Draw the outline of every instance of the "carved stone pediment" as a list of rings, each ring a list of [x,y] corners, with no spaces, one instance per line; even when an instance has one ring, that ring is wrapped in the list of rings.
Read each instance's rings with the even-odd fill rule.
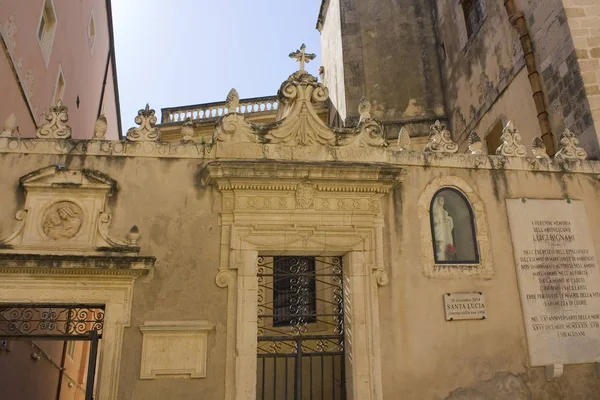
[[[134,253],[140,252],[136,242],[138,235],[137,228],[131,230],[129,241],[112,238],[108,232],[112,216],[105,211],[107,197],[111,195],[116,187],[116,182],[100,172],[91,170],[70,170],[61,165],[53,165],[33,172],[20,178],[20,184],[26,194],[25,207],[16,214],[17,228],[11,235],[0,241],[0,252],[68,254],[117,252]]]
[[[383,147],[387,146],[384,136],[383,124],[366,114],[356,127],[339,129],[330,127],[321,120],[315,110],[315,105],[325,101],[329,98],[328,90],[324,85],[318,82],[316,78],[305,71],[297,71],[288,78],[281,86],[278,92],[279,107],[276,122],[267,124],[253,124],[246,121],[242,115],[234,113],[227,114],[218,121],[213,136],[213,142],[250,143],[275,144],[309,146],[313,145],[330,146],[359,147],[367,146],[378,147]],[[361,107],[368,106],[368,99]]]

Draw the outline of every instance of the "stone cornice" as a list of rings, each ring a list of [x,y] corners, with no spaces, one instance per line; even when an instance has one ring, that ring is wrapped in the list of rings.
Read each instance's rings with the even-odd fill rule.
[[[345,147],[321,145],[305,146],[278,144],[243,143],[238,146],[231,144],[223,149],[218,148],[224,144],[213,145],[191,142],[172,143],[160,142],[130,142],[99,140],[43,139],[17,138],[0,137],[0,154],[37,154],[54,155],[151,158],[170,158],[212,160],[256,160],[257,162],[271,160],[312,162],[316,164],[329,161],[342,161],[350,163],[378,163],[396,167],[409,166],[435,168],[462,168],[466,169],[532,171],[538,172],[600,174],[600,161],[589,160],[577,161],[560,161],[552,159],[538,159],[531,157],[510,157],[491,155],[449,154],[426,154],[422,152],[393,148],[376,148],[368,146],[349,149]]]
[[[156,261],[156,257],[140,256],[133,256],[85,255],[28,254],[18,253],[1,253],[0,258],[0,273],[33,274],[86,275],[118,275],[139,276],[146,273],[153,268]]]
[[[229,161],[213,161],[207,164],[202,176],[202,183],[206,185],[216,184],[219,190],[296,190],[299,184],[309,181],[313,183],[319,191],[329,192],[333,191],[344,192],[385,193],[402,181],[406,174],[404,170],[396,166],[381,164],[354,163],[349,164],[326,162],[287,162],[243,161],[231,160]]]

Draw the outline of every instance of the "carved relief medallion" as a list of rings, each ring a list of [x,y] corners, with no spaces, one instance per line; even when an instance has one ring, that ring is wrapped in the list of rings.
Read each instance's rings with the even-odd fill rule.
[[[309,183],[301,183],[297,185],[296,194],[296,208],[304,209],[308,209],[313,207],[314,201],[314,194],[315,190],[313,185]]]
[[[69,201],[62,201],[54,204],[46,210],[42,218],[42,230],[51,240],[70,239],[77,235],[81,227],[83,218],[83,213],[80,207],[74,203]]]

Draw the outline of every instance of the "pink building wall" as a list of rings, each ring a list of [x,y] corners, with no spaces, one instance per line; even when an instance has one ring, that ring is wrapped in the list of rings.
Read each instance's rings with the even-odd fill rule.
[[[119,124],[118,98],[113,71],[114,61],[110,35],[109,17],[107,9],[111,1],[101,0],[82,0],[78,1],[64,0],[5,0],[0,5],[0,30],[2,42],[0,54],[0,125],[12,113],[16,113],[20,136],[30,137],[35,136],[35,127],[44,122],[44,111],[50,107],[54,99],[60,69],[65,80],[63,103],[69,110],[69,124],[73,131],[73,138],[90,138],[93,134],[93,126],[101,108],[108,119],[109,127],[106,137],[117,140]],[[38,38],[38,30],[45,2],[53,2],[56,18],[56,28],[50,53],[46,64]],[[88,31],[91,14],[94,20],[95,36],[92,51],[89,44]],[[76,104],[79,97],[79,108]]]

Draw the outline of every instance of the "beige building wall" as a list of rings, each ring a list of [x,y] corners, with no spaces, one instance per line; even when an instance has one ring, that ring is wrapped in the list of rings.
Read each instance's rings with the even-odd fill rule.
[[[93,133],[90,128],[98,116],[99,111],[103,111],[109,119],[108,137],[116,140],[119,136],[119,122],[118,98],[114,73],[114,52],[109,31],[112,27],[107,12],[111,1],[93,0],[70,2],[54,0],[42,0],[22,1],[13,0],[1,2],[0,10],[0,30],[3,50],[0,54],[0,86],[3,90],[0,99],[0,124],[11,114],[15,112],[21,135],[33,135],[34,128],[44,122],[44,113],[60,96],[70,111],[70,123],[75,133],[74,138],[90,138]],[[42,30],[42,41],[38,37],[44,8],[50,17]],[[62,84],[58,81],[62,72]]]
[[[573,398],[592,398],[600,388],[595,365],[566,365],[564,375],[556,381],[546,382],[542,367],[530,368],[505,202],[505,198],[575,199],[583,201],[590,221],[599,220],[597,199],[600,194],[595,177],[599,168],[596,163],[585,164],[575,173],[532,170],[525,160],[509,161],[510,168],[473,167],[470,163],[476,158],[459,155],[442,156],[428,164],[417,153],[401,154],[393,150],[386,150],[387,165],[404,168],[407,173],[399,187],[383,197],[383,235],[378,239],[383,247],[382,267],[388,272],[389,284],[376,288],[380,325],[378,345],[381,349],[382,398],[471,398],[477,392],[505,394],[509,398],[529,398],[527,393],[538,399]],[[112,232],[125,234],[134,220],[141,233],[142,254],[156,256],[159,260],[151,274],[135,282],[130,326],[125,329],[120,362],[119,398],[135,399],[194,398],[200,393],[207,398],[224,399],[229,318],[234,309],[228,307],[228,289],[219,288],[215,281],[223,257],[220,218],[223,212],[221,194],[212,186],[205,186],[199,179],[209,159],[152,155],[134,156],[81,154],[77,151],[68,156],[57,153],[30,155],[15,153],[4,154],[0,160],[8,169],[0,184],[1,202],[10,206],[0,209],[0,232],[12,232],[15,211],[22,207],[22,195],[14,186],[20,177],[43,166],[63,162],[71,169],[93,169],[118,179],[118,191],[107,204],[113,215]],[[424,192],[443,186],[470,188],[469,199],[479,203],[476,218],[486,217],[484,236],[489,235],[491,256],[488,273],[481,276],[464,275],[458,272],[445,276],[427,276],[422,253],[431,251],[429,221],[423,224],[419,201]],[[140,379],[143,336],[139,328],[149,321],[190,321],[207,320],[216,326],[208,335],[206,378],[200,379]],[[482,321],[445,321],[442,302],[444,292],[482,291],[486,296],[488,318]],[[278,166],[277,162],[264,154],[256,168]],[[368,160],[371,153],[364,151],[348,165]],[[600,241],[600,229],[590,222],[595,244]],[[276,153],[280,159],[285,151]]]

